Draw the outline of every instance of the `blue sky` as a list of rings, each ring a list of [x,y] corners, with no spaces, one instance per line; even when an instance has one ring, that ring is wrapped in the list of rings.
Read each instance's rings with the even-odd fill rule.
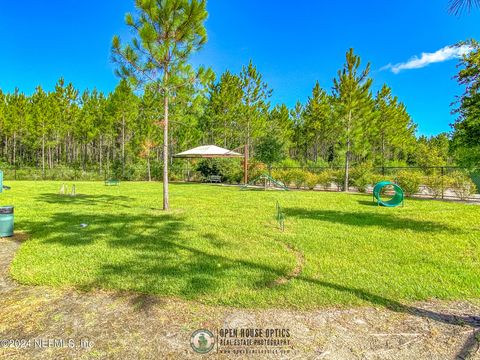
[[[414,56],[421,57],[422,53],[438,53],[423,58],[427,61],[442,55],[438,50],[468,38],[480,38],[480,10],[458,17],[447,14],[447,0],[433,1],[396,1],[376,0],[365,2],[347,0],[342,2],[306,0],[288,1],[256,0],[209,0],[208,8],[210,15],[207,25],[209,41],[203,50],[194,57],[194,63],[210,66],[219,74],[227,69],[237,73],[252,58],[273,91],[272,103],[285,103],[292,107],[297,100],[305,102],[316,80],[326,89],[331,90],[333,77],[344,62],[345,52],[352,46],[365,62],[371,62],[375,91],[385,82],[406,105],[415,122],[419,123],[419,134],[432,135],[450,129],[449,125],[454,119],[450,113],[450,104],[461,91],[452,78],[457,72],[455,59],[431,64],[422,68],[402,70],[398,74],[385,67],[389,64],[407,63]],[[17,87],[29,95],[37,84],[52,90],[56,81],[61,75],[81,90],[95,87],[105,92],[113,90],[118,80],[114,75],[109,52],[113,34],[128,35],[123,22],[125,12],[133,10],[133,0],[61,0],[39,1],[2,1],[0,7],[0,33],[2,37],[0,52],[0,88],[7,93]]]

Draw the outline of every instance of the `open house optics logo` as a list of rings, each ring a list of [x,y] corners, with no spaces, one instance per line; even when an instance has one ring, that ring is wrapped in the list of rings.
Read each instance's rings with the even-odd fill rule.
[[[283,355],[291,353],[292,347],[290,329],[281,328],[223,328],[216,331],[215,336],[211,331],[204,329],[200,329],[193,332],[190,339],[190,343],[193,350],[200,354],[205,354],[211,352],[216,344],[216,352],[223,354],[241,354],[245,355],[250,354],[262,354]]]
[[[190,343],[194,351],[201,354],[205,354],[211,351],[215,344],[215,338],[213,334],[209,330],[203,329],[199,329],[194,332],[191,336]]]

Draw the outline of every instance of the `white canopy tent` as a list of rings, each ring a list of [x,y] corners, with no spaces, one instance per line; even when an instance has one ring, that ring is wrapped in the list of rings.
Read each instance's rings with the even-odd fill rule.
[[[175,158],[230,158],[245,157],[242,154],[226,149],[213,145],[206,145],[204,146],[200,146],[174,155]]]
[[[243,164],[244,172],[244,183],[247,184],[248,182],[248,148],[245,144],[245,154],[243,154],[230,150],[219,147],[215,145],[203,145],[177,154],[172,157],[179,158],[244,158]]]

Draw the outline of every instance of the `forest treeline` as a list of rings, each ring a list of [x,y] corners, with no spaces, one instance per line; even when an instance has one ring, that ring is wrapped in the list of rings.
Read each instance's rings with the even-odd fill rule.
[[[170,113],[169,154],[172,165],[177,166],[172,154],[203,144],[213,144],[232,149],[248,144],[252,157],[267,141],[277,143],[282,154],[275,162],[285,165],[328,166],[343,166],[351,164],[368,163],[374,166],[425,166],[454,165],[456,161],[451,155],[449,135],[445,133],[429,138],[416,136],[416,126],[405,105],[386,84],[373,93],[369,64],[362,64],[359,56],[351,50],[346,53],[345,63],[331,83],[324,87],[316,82],[306,103],[297,103],[292,109],[283,104],[272,106],[271,101],[272,90],[252,62],[244,66],[239,73],[226,72],[218,76],[206,76],[202,82],[183,87],[171,100],[169,106]],[[152,168],[162,168],[162,130],[163,104],[162,94],[148,87],[141,93],[135,92],[126,80],[121,80],[113,92],[106,94],[94,89],[81,92],[72,84],[60,78],[52,92],[38,86],[33,94],[28,96],[18,89],[11,93],[0,92],[0,154],[3,168],[35,167],[43,171],[61,166],[71,168],[117,174],[125,179],[133,171],[144,171],[146,178],[151,177]]]

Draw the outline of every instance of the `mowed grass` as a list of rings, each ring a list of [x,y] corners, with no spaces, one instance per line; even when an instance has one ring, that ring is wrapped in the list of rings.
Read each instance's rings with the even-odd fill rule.
[[[204,303],[248,307],[284,307],[308,309],[330,306],[374,305],[388,306],[433,298],[446,299],[480,298],[480,207],[476,205],[422,200],[406,200],[406,207],[388,208],[372,206],[370,195],[299,191],[241,191],[237,188],[209,185],[171,184],[171,211],[166,213],[161,210],[162,185],[158,183],[123,183],[118,187],[108,187],[96,182],[76,183],[77,197],[59,196],[60,182],[20,182],[7,182],[13,189],[0,195],[2,205],[15,205],[16,230],[30,234],[14,258],[11,271],[14,278],[23,283],[77,288],[89,291],[99,288],[124,290],[196,300]],[[278,230],[275,219],[275,204],[278,199],[286,214],[285,233]],[[280,285],[276,280],[287,277],[299,264],[304,267],[298,276]]]

